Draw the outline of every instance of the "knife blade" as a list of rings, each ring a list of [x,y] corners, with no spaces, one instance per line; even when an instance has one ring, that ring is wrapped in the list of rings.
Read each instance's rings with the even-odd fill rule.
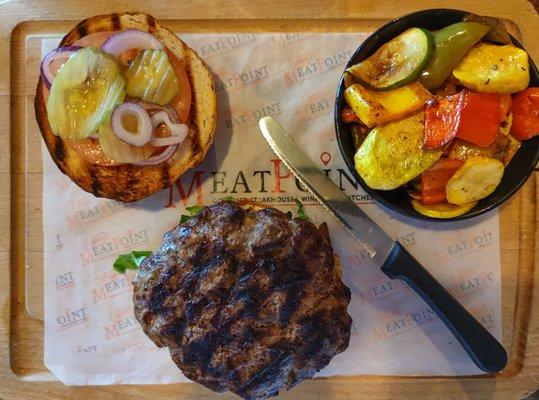
[[[265,117],[260,120],[260,128],[265,139],[276,154],[298,179],[318,200],[334,218],[338,220],[345,229],[357,240],[366,247],[371,256],[382,262],[388,257],[394,244],[393,239],[388,235],[337,186],[334,182],[330,180],[320,168],[309,158],[305,154],[293,140],[272,117]]]
[[[483,371],[491,373],[501,371],[507,363],[507,354],[499,342],[459,303],[451,295],[398,241],[394,241],[347,196],[340,189],[303,151],[272,117],[264,117],[259,120],[260,131],[274,152],[303,185],[312,193],[331,215],[335,217],[354,238],[371,247],[370,252],[385,274],[392,279],[398,278],[405,281],[432,309],[450,330],[476,365]]]

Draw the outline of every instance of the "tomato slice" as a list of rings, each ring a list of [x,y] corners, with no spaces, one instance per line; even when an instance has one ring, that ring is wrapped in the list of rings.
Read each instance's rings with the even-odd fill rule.
[[[188,121],[192,98],[191,91],[191,86],[183,63],[167,48],[167,54],[171,65],[177,77],[180,89],[178,93],[168,104],[175,110],[179,117],[181,123],[186,124]]]
[[[77,152],[80,157],[89,162],[94,164],[106,166],[122,165],[123,163],[115,161],[105,155],[97,139],[87,138],[80,140],[69,140],[63,139],[67,146]]]

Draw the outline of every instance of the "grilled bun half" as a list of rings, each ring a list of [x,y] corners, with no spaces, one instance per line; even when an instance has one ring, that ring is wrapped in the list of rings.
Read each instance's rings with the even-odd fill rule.
[[[141,199],[168,187],[189,169],[199,164],[204,158],[214,139],[217,115],[217,102],[213,78],[208,68],[198,55],[169,30],[163,27],[150,15],[138,13],[121,13],[91,17],[81,22],[62,39],[60,47],[67,46],[90,34],[107,31],[123,31],[129,29],[137,29],[152,34],[183,63],[190,83],[192,100],[188,123],[191,133],[179,146],[173,156],[161,164],[145,166],[126,164],[108,166],[94,164],[84,159],[60,137],[54,134],[49,123],[47,115],[44,83],[41,78],[38,83],[35,101],[35,109],[36,117],[42,136],[51,155],[58,168],[84,190],[98,196],[128,202],[132,202]]]

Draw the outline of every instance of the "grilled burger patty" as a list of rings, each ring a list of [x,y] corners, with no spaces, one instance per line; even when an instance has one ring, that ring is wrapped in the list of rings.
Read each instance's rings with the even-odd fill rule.
[[[340,267],[336,266],[326,226],[319,227],[272,208],[259,209],[243,208],[236,204],[223,202],[205,208],[198,214],[166,234],[162,246],[143,262],[133,281],[135,315],[147,335],[160,347],[169,347],[172,358],[187,377],[215,391],[229,390],[246,399],[263,398],[276,395],[283,387],[287,389],[312,376],[329,363],[332,357],[346,349],[350,339],[351,317],[346,313],[351,291],[342,283]]]

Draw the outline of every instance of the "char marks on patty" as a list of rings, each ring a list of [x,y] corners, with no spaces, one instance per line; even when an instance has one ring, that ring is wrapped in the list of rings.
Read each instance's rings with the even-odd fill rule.
[[[229,390],[247,399],[265,398],[277,394],[281,388],[290,388],[313,375],[329,363],[332,357],[346,349],[350,338],[351,319],[347,312],[351,292],[342,282],[339,267],[335,265],[333,251],[326,229],[319,229],[311,223],[271,208],[255,210],[224,202],[205,208],[198,214],[166,234],[162,246],[143,262],[134,279],[135,314],[147,335],[160,347],[169,347],[173,359],[187,377],[217,391]]]

